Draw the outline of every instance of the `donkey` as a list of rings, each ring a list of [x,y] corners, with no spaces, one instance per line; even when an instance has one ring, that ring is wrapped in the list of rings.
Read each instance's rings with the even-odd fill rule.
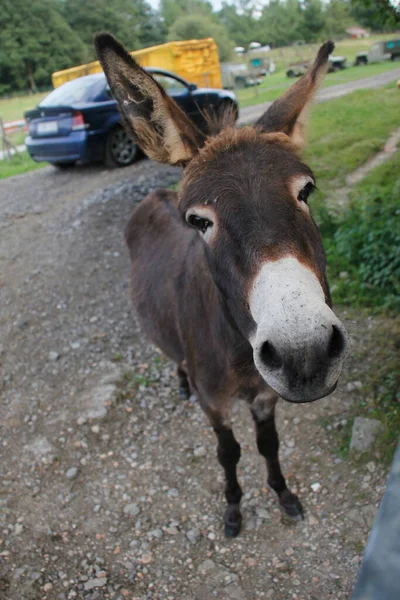
[[[184,167],[180,193],[157,189],[134,210],[125,233],[132,260],[132,297],[142,327],[156,345],[178,365],[181,391],[195,393],[217,436],[217,455],[226,477],[224,525],[226,536],[237,536],[241,526],[240,502],[242,494],[236,471],[241,451],[232,431],[230,415],[233,399],[240,397],[248,401],[255,424],[258,450],[266,459],[269,485],[277,494],[282,511],[295,520],[303,518],[303,510],[299,498],[287,488],[278,457],[279,444],[274,414],[278,397],[297,403],[312,402],[329,394],[335,389],[348,346],[346,329],[332,311],[329,289],[325,273],[326,261],[321,238],[306,201],[315,187],[314,173],[298,156],[304,141],[305,113],[319,82],[326,71],[328,58],[334,47],[332,41],[322,45],[310,70],[264,113],[253,127],[235,128],[231,125],[212,137],[200,132],[151,76],[142,69],[113,37],[103,33],[95,37],[96,50],[128,132],[151,159]]]

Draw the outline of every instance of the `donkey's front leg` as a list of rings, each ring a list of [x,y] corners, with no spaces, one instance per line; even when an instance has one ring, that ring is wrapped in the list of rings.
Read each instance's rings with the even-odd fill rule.
[[[240,509],[240,502],[242,495],[242,491],[237,479],[237,465],[240,459],[241,451],[240,446],[234,436],[230,423],[231,406],[232,404],[231,400],[222,402],[217,409],[214,402],[210,402],[204,401],[204,397],[200,394],[200,403],[210,422],[216,434],[218,442],[217,449],[217,453],[218,459],[225,472],[225,495],[228,505],[224,514],[224,519],[225,535],[228,537],[236,537],[240,531],[242,520]]]
[[[275,406],[279,397],[274,392],[264,391],[255,398],[251,404],[251,411],[256,427],[257,444],[260,454],[265,457],[268,471],[268,484],[277,494],[282,508],[287,515],[295,520],[301,520],[303,517],[303,511],[302,506],[297,496],[290,491],[287,487],[285,479],[282,474],[278,456],[279,446],[279,440],[275,423]]]
[[[225,491],[225,495],[228,505],[224,514],[224,521],[225,535],[228,537],[236,537],[240,531],[242,520],[240,509],[240,502],[242,495],[242,491],[237,479],[237,465],[240,459],[241,451],[240,446],[234,436],[232,429],[223,424],[220,424],[213,427],[218,439],[217,453],[219,462],[224,469],[226,482]]]

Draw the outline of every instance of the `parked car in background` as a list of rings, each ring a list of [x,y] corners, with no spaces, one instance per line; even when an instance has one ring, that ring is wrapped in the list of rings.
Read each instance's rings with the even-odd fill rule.
[[[121,125],[117,103],[111,94],[104,73],[97,73],[72,80],[55,89],[41,101],[37,108],[26,112],[25,117],[29,131],[25,142],[30,156],[37,162],[49,162],[61,168],[71,166],[77,162],[94,162],[103,161],[109,168],[126,166],[134,162],[140,150],[127,134]],[[207,131],[207,124],[205,113],[218,113],[230,107],[238,117],[238,106],[235,94],[225,90],[209,88],[199,88],[171,72],[160,69],[146,68],[199,128]]]
[[[378,42],[372,45],[368,52],[361,52],[356,55],[355,64],[357,66],[377,62],[382,62],[385,60],[393,60],[400,59],[400,39],[396,39],[392,40]]]
[[[222,81],[223,88],[227,90],[240,89],[261,85],[262,77],[256,75],[243,63],[234,64],[226,63],[221,65]]]
[[[286,72],[287,77],[291,78],[300,76],[304,74],[312,63],[312,61],[300,61],[295,63],[290,64]],[[328,64],[328,73],[335,72],[339,70],[345,69],[347,65],[347,61],[346,57],[340,56],[330,56]]]

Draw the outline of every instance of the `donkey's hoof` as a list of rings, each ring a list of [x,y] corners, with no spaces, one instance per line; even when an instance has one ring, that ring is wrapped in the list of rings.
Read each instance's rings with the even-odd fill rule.
[[[280,501],[281,507],[285,515],[286,516],[295,521],[300,521],[304,519],[304,513],[303,508],[299,499],[297,496],[288,490],[285,490],[280,497]]]
[[[224,517],[224,531],[226,537],[237,537],[241,529],[242,520],[242,516],[239,508],[235,506],[236,507],[228,507],[225,512]]]

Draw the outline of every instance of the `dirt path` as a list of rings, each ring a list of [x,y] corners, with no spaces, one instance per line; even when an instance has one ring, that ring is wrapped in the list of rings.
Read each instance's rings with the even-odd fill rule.
[[[326,88],[321,89],[316,96],[316,102],[322,102],[343,96],[360,89],[373,89],[380,88],[400,78],[400,68],[396,69],[372,76],[363,78],[358,80],[340,84]],[[272,102],[268,102],[262,104],[241,108],[240,113],[239,124],[250,124],[260,117]]]
[[[238,404],[234,427],[243,446],[240,477],[245,493],[243,504],[244,531],[235,541],[224,540],[222,529],[222,476],[215,457],[215,440],[197,404],[178,400],[173,366],[142,338],[130,309],[128,298],[128,259],[121,234],[131,207],[153,187],[174,183],[180,171],[144,161],[124,171],[108,172],[90,168],[59,175],[51,169],[0,182],[1,211],[0,256],[0,368],[0,597],[6,600],[76,599],[205,600],[218,599],[333,600],[348,598],[359,566],[360,555],[384,486],[385,475],[374,462],[359,468],[340,460],[334,451],[331,433],[346,425],[346,412],[360,397],[361,366],[350,358],[339,391],[329,398],[307,406],[295,406],[282,402],[278,412],[282,463],[293,490],[299,492],[306,510],[306,520],[296,526],[283,525],[275,497],[266,487],[263,462],[256,452],[252,424],[245,406]],[[365,330],[374,327],[374,321],[342,315],[352,335],[354,354],[363,346]]]

